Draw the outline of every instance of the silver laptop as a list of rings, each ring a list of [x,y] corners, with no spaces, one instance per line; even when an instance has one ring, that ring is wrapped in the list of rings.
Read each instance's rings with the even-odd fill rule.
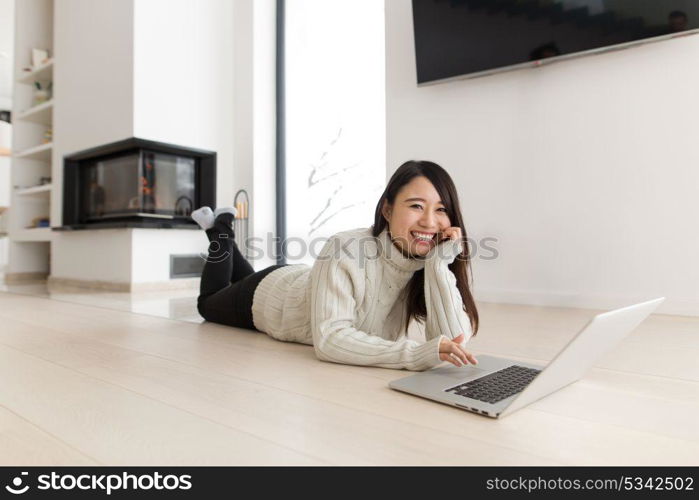
[[[580,379],[596,361],[608,352],[652,313],[666,299],[663,297],[597,315],[545,366],[485,355],[477,356],[478,364],[437,368],[390,382],[388,387],[494,418],[501,418]]]

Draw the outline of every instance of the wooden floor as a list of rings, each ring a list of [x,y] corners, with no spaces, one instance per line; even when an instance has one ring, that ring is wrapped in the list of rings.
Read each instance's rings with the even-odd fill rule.
[[[347,366],[317,361],[311,347],[274,341],[263,334],[206,323],[199,324],[35,297],[0,292],[0,465],[57,465],[80,464],[135,465],[329,464],[582,465],[699,465],[699,318],[653,315],[580,381],[499,421],[390,390],[387,381],[411,374],[405,371]],[[482,330],[469,346],[477,354],[496,354],[537,362],[549,361],[596,311],[480,303]]]

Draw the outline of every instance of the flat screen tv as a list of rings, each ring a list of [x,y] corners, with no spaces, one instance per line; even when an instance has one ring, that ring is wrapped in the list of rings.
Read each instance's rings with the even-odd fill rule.
[[[418,84],[457,78],[480,76],[497,71],[533,66],[596,51],[620,48],[652,39],[657,40],[698,33],[699,24],[699,0],[412,0]]]

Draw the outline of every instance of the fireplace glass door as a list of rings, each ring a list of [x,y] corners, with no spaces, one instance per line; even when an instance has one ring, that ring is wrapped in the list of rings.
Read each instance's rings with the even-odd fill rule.
[[[81,206],[84,222],[135,216],[154,218],[168,218],[189,217],[198,200],[195,199],[195,187],[196,159],[169,154],[140,150],[86,163],[80,170]]]

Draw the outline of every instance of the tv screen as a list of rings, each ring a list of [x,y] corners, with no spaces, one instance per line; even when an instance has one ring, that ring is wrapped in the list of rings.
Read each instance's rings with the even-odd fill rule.
[[[461,76],[478,76],[502,69],[511,69],[528,65],[536,65],[563,57],[654,38],[689,34],[699,26],[699,1],[695,0],[412,0],[418,83],[424,83]]]

